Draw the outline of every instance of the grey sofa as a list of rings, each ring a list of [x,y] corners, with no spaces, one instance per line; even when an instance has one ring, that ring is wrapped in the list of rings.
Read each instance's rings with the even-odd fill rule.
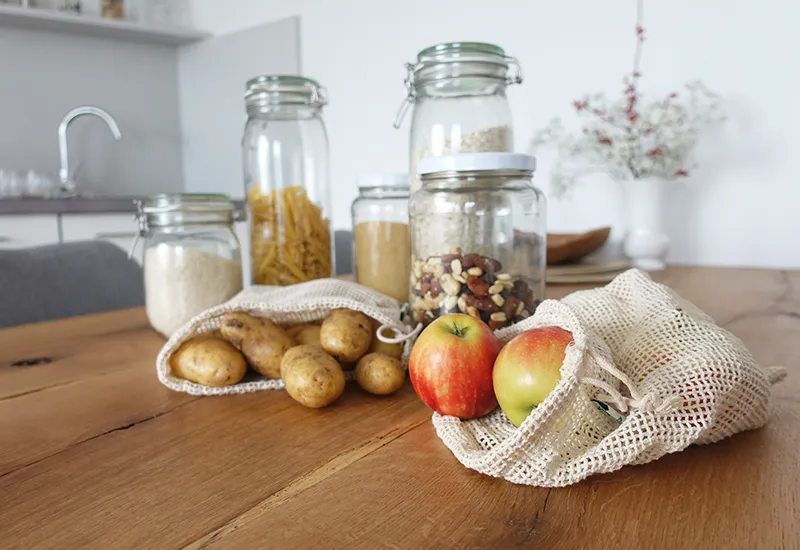
[[[139,264],[127,258],[127,254],[115,245],[102,241],[88,241],[44,246],[15,250],[0,250],[0,327],[5,327],[144,305],[143,275]]]

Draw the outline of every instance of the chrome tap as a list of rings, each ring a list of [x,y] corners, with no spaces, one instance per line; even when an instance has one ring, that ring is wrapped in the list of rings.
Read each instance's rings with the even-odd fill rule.
[[[116,140],[120,140],[122,135],[116,122],[111,115],[104,110],[100,108],[92,106],[80,106],[73,109],[67,113],[61,122],[58,129],[58,134],[61,166],[59,175],[63,191],[75,192],[75,184],[71,177],[69,165],[67,141],[67,129],[70,123],[76,118],[83,115],[93,115],[97,116],[106,122]]]

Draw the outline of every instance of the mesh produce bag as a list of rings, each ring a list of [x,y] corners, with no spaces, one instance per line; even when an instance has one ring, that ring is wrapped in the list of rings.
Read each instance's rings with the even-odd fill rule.
[[[406,367],[412,339],[418,328],[413,331],[401,322],[401,307],[398,301],[371,289],[352,282],[333,279],[321,279],[283,287],[255,285],[245,289],[229,301],[209,309],[196,316],[174,333],[161,349],[156,362],[158,377],[163,384],[173,390],[196,395],[214,395],[237,394],[273,389],[282,389],[284,385],[281,379],[270,379],[250,372],[240,383],[223,387],[209,387],[172,376],[168,358],[187,340],[203,333],[219,328],[222,315],[229,312],[242,312],[270,319],[280,325],[286,325],[322,320],[332,309],[346,308],[362,312],[381,324],[380,332],[384,342],[405,342],[402,364]],[[386,336],[385,326],[394,329],[394,336]],[[345,372],[347,380],[353,379],[353,372]]]
[[[560,301],[545,300],[531,318],[496,333],[503,342],[528,329],[554,324],[572,332],[575,344],[567,349],[559,384],[517,429],[499,409],[485,417],[466,421],[433,413],[433,421],[437,434],[460,462],[473,470],[519,484],[552,487],[571,485],[591,475],[618,470],[625,465],[646,463],[694,444],[712,443],[742,431],[760,427],[768,421],[771,384],[785,377],[785,370],[778,367],[761,369],[740,340],[714,323],[707,315],[667,287],[652,281],[645,273],[632,268],[603,288],[575,292]],[[609,408],[623,413],[615,418],[604,411]]]

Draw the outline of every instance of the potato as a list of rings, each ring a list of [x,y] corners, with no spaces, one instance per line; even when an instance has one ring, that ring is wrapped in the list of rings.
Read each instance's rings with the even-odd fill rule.
[[[368,350],[372,342],[373,335],[372,326],[372,320],[367,316],[359,312],[347,309],[337,309],[330,312],[321,325],[320,342],[323,349],[341,363],[352,363],[358,361]]]
[[[373,330],[374,334],[368,353],[383,353],[394,357],[401,358],[403,350],[403,343],[393,344],[384,343],[377,338],[377,331],[382,324],[373,320]],[[391,330],[385,330],[387,336],[392,334]]]
[[[402,386],[405,380],[405,373],[399,359],[383,353],[369,353],[360,359],[355,370],[355,378],[360,387],[372,394],[379,395],[387,395],[395,392]]]
[[[204,332],[199,334],[194,337],[194,339],[213,338],[224,339],[220,330],[218,329],[212,329],[214,330]]]
[[[403,349],[403,343],[394,344],[390,344],[382,342],[375,337],[367,353],[382,353],[399,359],[402,357]]]
[[[281,361],[281,373],[287,393],[294,399],[306,407],[317,408],[323,407],[335,401],[343,393],[345,386],[345,379],[343,371],[335,359],[323,351],[320,347],[312,345],[299,345],[286,352]]]
[[[261,374],[273,379],[280,378],[280,367],[281,359],[288,350],[296,345],[295,341],[282,329],[269,319],[257,317],[244,313],[235,312],[224,314],[221,320],[220,330],[224,338],[230,342],[243,353],[252,368]]]
[[[245,375],[247,368],[245,357],[229,341],[202,334],[182,344],[172,355],[169,360],[170,367],[174,376],[204,385],[216,387],[227,386],[238,383]]]
[[[321,322],[309,322],[307,323],[301,323],[282,327],[290,336],[294,338],[297,333],[307,328],[321,325]]]
[[[306,325],[297,328],[292,335],[296,342],[301,345],[316,345],[317,347],[321,347],[320,338],[321,327],[318,325]]]

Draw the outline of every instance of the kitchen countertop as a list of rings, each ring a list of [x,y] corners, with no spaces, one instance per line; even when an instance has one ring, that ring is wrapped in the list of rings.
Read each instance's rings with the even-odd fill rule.
[[[678,267],[654,274],[743,340],[761,365],[787,365],[790,375],[773,389],[772,414],[767,425],[709,445],[695,446],[652,462],[593,477],[567,488],[551,489],[516,485],[471,471],[460,464],[435,435],[430,412],[419,400],[408,383],[394,396],[372,397],[351,384],[335,405],[318,410],[303,408],[281,391],[219,397],[197,397],[168,390],[156,379],[155,358],[165,341],[149,328],[143,308],[0,330],[0,546],[12,548],[420,548],[795,548],[800,537],[800,405],[799,394],[800,271]],[[548,296],[558,298],[578,287],[548,287]]]
[[[145,200],[145,196],[82,196],[78,197],[50,198],[0,198],[0,216],[4,215],[91,214],[127,213],[135,214],[136,210],[135,200]],[[242,210],[245,204],[244,200],[234,200],[237,210]]]

